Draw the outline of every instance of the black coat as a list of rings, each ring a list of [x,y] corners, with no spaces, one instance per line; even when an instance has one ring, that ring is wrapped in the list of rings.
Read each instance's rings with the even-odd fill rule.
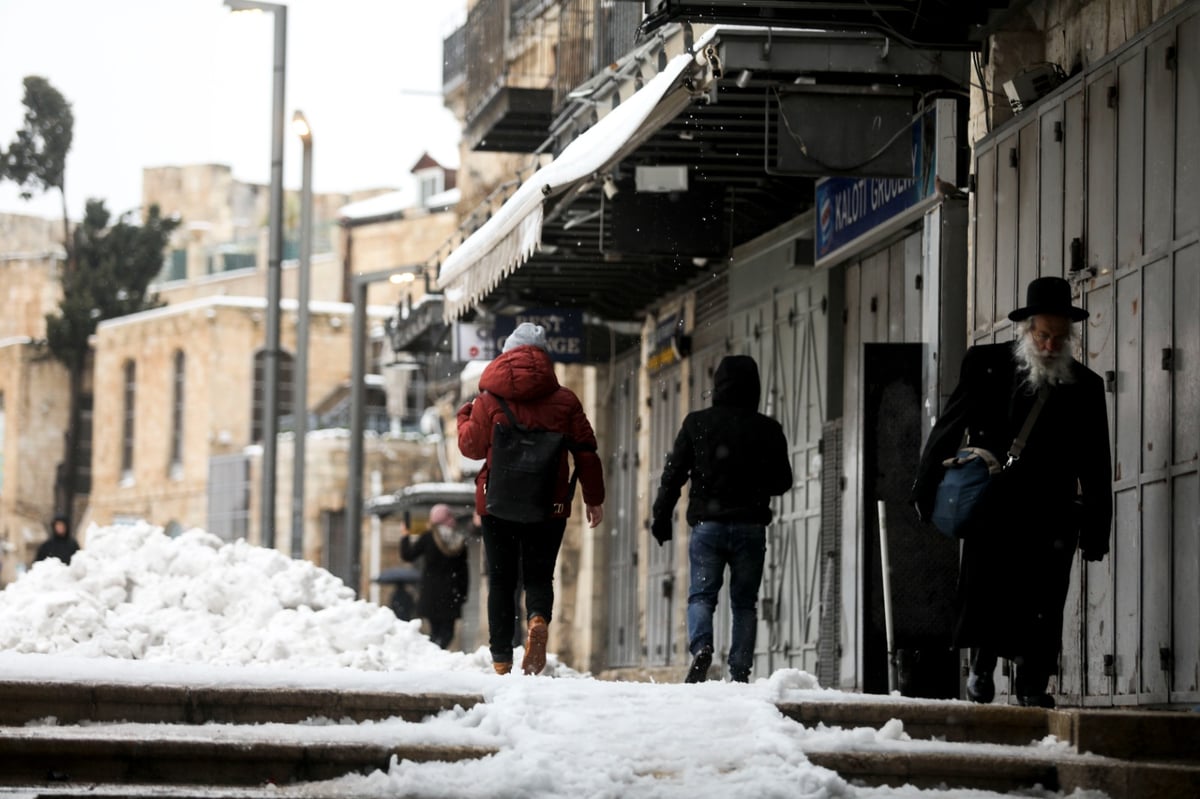
[[[66,564],[70,564],[74,554],[81,548],[71,535],[59,536],[51,532],[50,537],[39,546],[33,562],[55,558]]]
[[[1017,461],[994,479],[964,534],[958,593],[957,646],[987,645],[1006,658],[1034,651],[1057,652],[1061,641],[1062,613],[1070,578],[1070,569],[1077,542],[1087,556],[1097,559],[1108,552],[1112,517],[1111,456],[1104,386],[1101,377],[1077,362],[1071,362],[1074,382],[1053,387]],[[944,460],[953,456],[968,432],[970,445],[989,449],[1003,463],[1036,398],[1018,374],[1014,342],[970,347],[964,358],[959,382],[927,440],[912,495],[923,518],[929,518]]]
[[[756,363],[748,356],[730,356],[723,359],[714,375],[713,407],[690,413],[686,416],[663,467],[659,489],[653,506],[652,529],[660,540],[670,537],[671,515],[684,483],[690,481],[687,521],[691,527],[702,521],[721,521],[768,524],[772,517],[770,498],[790,490],[793,480],[788,445],[781,424],[757,410],[761,389]]]
[[[435,542],[433,530],[429,530],[417,536],[407,535],[400,540],[400,553],[402,558],[408,561],[422,559],[420,586],[416,609],[419,616],[430,620],[453,621],[461,616],[461,609],[467,596],[469,583],[468,558],[465,547],[458,550],[457,554],[448,554]]]

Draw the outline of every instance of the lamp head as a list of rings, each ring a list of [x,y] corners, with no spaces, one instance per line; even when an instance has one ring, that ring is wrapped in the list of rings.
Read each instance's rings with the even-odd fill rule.
[[[306,143],[312,142],[312,131],[303,112],[297,109],[293,115],[291,123],[293,132]]]
[[[283,4],[264,2],[257,0],[224,0],[224,4],[232,10],[236,12],[241,11],[274,12],[284,8]]]

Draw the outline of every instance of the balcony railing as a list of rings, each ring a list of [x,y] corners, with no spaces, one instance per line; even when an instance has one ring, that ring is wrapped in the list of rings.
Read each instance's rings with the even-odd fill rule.
[[[595,4],[594,25],[595,62],[591,73],[597,73],[633,49],[638,43],[638,29],[644,17],[644,4],[635,2],[616,2],[612,0],[591,0]]]
[[[467,73],[467,26],[463,25],[443,41],[443,91],[447,93],[459,82],[465,80]]]
[[[479,149],[508,149],[532,152],[550,131],[533,128],[550,122],[555,110],[560,110],[571,92],[635,46],[638,27],[643,17],[642,3],[607,0],[480,0],[469,11],[466,26],[444,41],[444,84],[449,87],[465,71],[458,61],[460,50],[465,66],[466,127],[472,147]]]

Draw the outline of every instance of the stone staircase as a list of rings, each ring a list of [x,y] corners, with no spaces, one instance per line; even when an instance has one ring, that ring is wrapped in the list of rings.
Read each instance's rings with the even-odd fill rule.
[[[782,713],[806,725],[879,728],[897,718],[910,738],[954,744],[994,744],[996,750],[955,751],[951,745],[931,751],[891,752],[807,752],[810,761],[838,772],[845,779],[871,785],[912,785],[923,788],[943,786],[1008,791],[1037,785],[1068,794],[1077,789],[1102,790],[1113,799],[1179,799],[1200,797],[1200,712],[1093,709],[1046,710],[997,704],[983,705],[941,702],[909,703],[859,701],[779,705]],[[1066,755],[1053,748],[1012,750],[1052,736],[1068,746]]]
[[[481,696],[204,687],[0,683],[0,798],[67,797],[274,797],[288,797],[290,785],[386,769],[393,757],[419,761],[461,761],[495,753],[486,747],[428,744],[382,745],[279,740],[278,735],[225,740],[197,727],[209,723],[240,725],[295,724],[314,717],[363,721],[400,717],[413,723],[455,706],[467,708],[483,701]],[[1104,791],[1113,799],[1200,797],[1200,712],[1071,709],[1052,711],[1012,706],[938,702],[891,702],[856,697],[853,701],[782,703],[779,712],[809,727],[880,728],[897,718],[912,741],[900,747],[862,747],[852,750],[805,750],[810,760],[857,784],[1015,791],[1039,786],[1068,794],[1078,788]],[[167,733],[124,740],[88,735],[86,723],[122,722],[176,725]],[[1052,735],[1065,745],[1040,747],[1029,746]],[[26,728],[27,723],[53,717],[58,725]]]
[[[454,706],[469,707],[483,700],[477,696],[466,696],[267,689],[192,688],[176,686],[45,684],[0,682],[0,796],[161,796],[257,795],[248,789],[264,786],[283,786],[387,769],[392,757],[416,761],[456,761],[494,753],[489,748],[415,743],[398,746],[352,743],[264,740],[222,740],[199,728],[206,724],[295,724],[314,717],[359,721],[397,717],[414,723]],[[125,740],[87,735],[83,722],[166,723],[191,732]],[[54,718],[57,726],[24,729],[29,721]],[[276,787],[266,787],[269,795],[280,796]],[[227,792],[234,786],[243,790],[238,795]]]

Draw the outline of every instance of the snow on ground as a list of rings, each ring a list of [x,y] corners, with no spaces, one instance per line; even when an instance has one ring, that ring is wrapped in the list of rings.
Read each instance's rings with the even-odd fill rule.
[[[550,660],[556,678],[494,675],[486,647],[471,653],[446,652],[431,643],[415,622],[398,621],[388,609],[354,598],[353,592],[323,569],[241,541],[230,545],[199,529],[169,539],[158,527],[139,525],[89,529],[85,546],[68,567],[57,561],[42,561],[0,593],[0,680],[81,682],[482,694],[487,701],[468,710],[457,708],[420,723],[393,720],[359,723],[319,718],[303,724],[173,726],[134,724],[89,725],[78,734],[133,738],[168,735],[183,741],[200,739],[412,743],[489,746],[500,750],[495,756],[458,763],[393,762],[389,770],[295,789],[325,796],[677,798],[714,797],[841,799],[936,797],[991,799],[999,793],[856,787],[806,760],[805,750],[964,751],[964,745],[910,740],[897,719],[878,729],[807,728],[781,715],[776,701],[912,701],[899,697],[865,696],[823,689],[805,672],[786,668],[747,685],[714,681],[698,685],[599,681]],[[1052,738],[1022,747],[970,746],[1032,758],[1061,756],[1067,748]],[[32,735],[51,731],[53,719],[25,730]],[[1078,791],[1072,799],[1097,799],[1101,794]],[[1058,797],[1057,792],[1033,791],[1021,796]]]

